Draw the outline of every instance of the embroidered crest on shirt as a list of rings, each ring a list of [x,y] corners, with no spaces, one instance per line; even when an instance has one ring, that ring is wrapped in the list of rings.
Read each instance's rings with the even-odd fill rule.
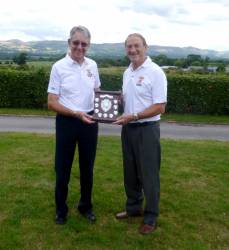
[[[143,76],[139,76],[139,78],[136,84],[138,86],[142,86],[142,82],[144,79],[144,77]]]
[[[92,77],[93,76],[90,70],[90,69],[85,70],[87,71],[87,75],[88,77]]]

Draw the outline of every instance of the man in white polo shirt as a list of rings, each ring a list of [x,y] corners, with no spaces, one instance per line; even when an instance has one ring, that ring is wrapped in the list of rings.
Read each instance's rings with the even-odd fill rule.
[[[58,224],[63,224],[66,222],[68,210],[67,202],[68,188],[72,164],[74,158],[76,143],[78,143],[78,147],[80,175],[81,196],[77,207],[80,213],[87,218],[90,222],[94,222],[96,219],[92,209],[92,196],[93,174],[93,169],[96,152],[98,129],[98,124],[94,122],[91,115],[93,115],[94,91],[100,87],[100,82],[97,65],[94,61],[84,56],[89,47],[91,35],[88,29],[82,26],[76,26],[71,29],[70,36],[68,40],[69,52],[65,57],[54,64],[51,71],[48,89],[48,108],[57,112],[56,121],[56,149],[55,160],[56,182],[55,192],[56,214],[55,222]]]
[[[144,37],[137,33],[129,35],[125,42],[126,53],[131,62],[129,68],[124,72],[123,81],[123,92],[124,114],[118,118],[115,124],[123,125],[122,130],[122,143],[124,174],[124,181],[127,198],[126,207],[125,211],[116,214],[116,219],[125,219],[131,216],[144,216],[143,222],[139,229],[140,234],[148,234],[152,232],[156,229],[156,223],[159,212],[160,178],[159,175],[161,155],[160,146],[160,127],[159,122],[160,118],[160,114],[164,113],[167,99],[167,81],[164,73],[159,66],[152,62],[150,58],[146,56],[147,49],[147,45]],[[145,207],[143,212],[143,193],[145,197]]]

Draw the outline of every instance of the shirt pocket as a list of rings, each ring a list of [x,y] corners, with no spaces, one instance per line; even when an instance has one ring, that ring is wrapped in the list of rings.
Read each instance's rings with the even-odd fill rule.
[[[70,96],[73,95],[77,94],[80,90],[78,85],[80,80],[80,78],[76,75],[78,74],[72,75],[74,74],[70,74],[68,75],[64,75],[62,76],[61,89],[62,94]]]
[[[85,83],[85,85],[91,89],[94,89],[96,85],[96,78],[94,72],[91,70],[85,70],[85,72],[83,72],[82,76],[83,80]]]
[[[137,81],[135,84],[135,90],[137,94],[138,95],[144,98],[145,97],[150,98],[152,95],[152,86],[149,80],[147,79],[145,79],[141,81]]]

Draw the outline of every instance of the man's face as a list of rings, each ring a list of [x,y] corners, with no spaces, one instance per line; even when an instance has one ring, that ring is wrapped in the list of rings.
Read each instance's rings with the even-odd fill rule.
[[[90,41],[84,34],[80,32],[76,32],[73,36],[68,42],[71,54],[72,59],[78,61],[78,62],[82,62],[84,59],[84,57],[88,48],[89,48],[90,42]]]
[[[147,46],[144,45],[142,39],[136,36],[131,36],[127,39],[126,44],[126,51],[127,55],[132,63],[135,65],[141,65],[144,61],[146,56]]]

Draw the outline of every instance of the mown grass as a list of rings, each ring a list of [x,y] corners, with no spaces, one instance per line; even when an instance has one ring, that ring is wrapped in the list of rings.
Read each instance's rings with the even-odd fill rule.
[[[167,113],[161,116],[162,121],[173,122],[179,122],[198,123],[217,124],[229,124],[229,116],[223,115],[203,115],[185,114],[169,114]]]
[[[113,66],[109,67],[99,68],[99,73],[102,74],[118,74],[122,75],[127,68],[128,67],[120,67]]]
[[[125,198],[123,185],[122,162],[120,144],[120,139],[116,137],[100,137],[98,147],[94,176],[94,209],[97,215],[97,224],[91,225],[83,218],[79,214],[74,207],[79,198],[79,174],[77,156],[74,162],[69,189],[68,203],[70,208],[68,220],[66,226],[56,226],[53,221],[55,208],[53,199],[54,183],[54,171],[53,167],[54,153],[54,136],[18,133],[0,133],[1,173],[0,178],[0,249],[136,249],[229,249],[229,243],[228,233],[229,229],[228,221],[229,201],[229,173],[228,169],[229,155],[229,142],[206,141],[162,140],[163,156],[161,170],[161,189],[160,216],[158,222],[158,230],[153,234],[146,236],[139,235],[137,230],[142,220],[138,218],[120,222],[115,219],[114,214],[124,208]]]
[[[183,122],[196,123],[217,124],[229,124],[229,116],[206,115],[202,115],[182,114],[169,114],[165,113],[167,114],[162,115],[162,121],[173,122]],[[45,109],[30,109],[10,108],[0,108],[0,115],[7,115],[5,114],[14,115],[31,115],[50,116],[54,116],[55,112]]]
[[[20,116],[27,115],[44,116],[54,116],[56,113],[50,110],[46,109],[31,109],[15,108],[0,108],[0,115],[22,115]]]
[[[29,66],[36,67],[34,68],[46,67],[50,69],[54,62],[52,61],[28,61],[27,64]]]

